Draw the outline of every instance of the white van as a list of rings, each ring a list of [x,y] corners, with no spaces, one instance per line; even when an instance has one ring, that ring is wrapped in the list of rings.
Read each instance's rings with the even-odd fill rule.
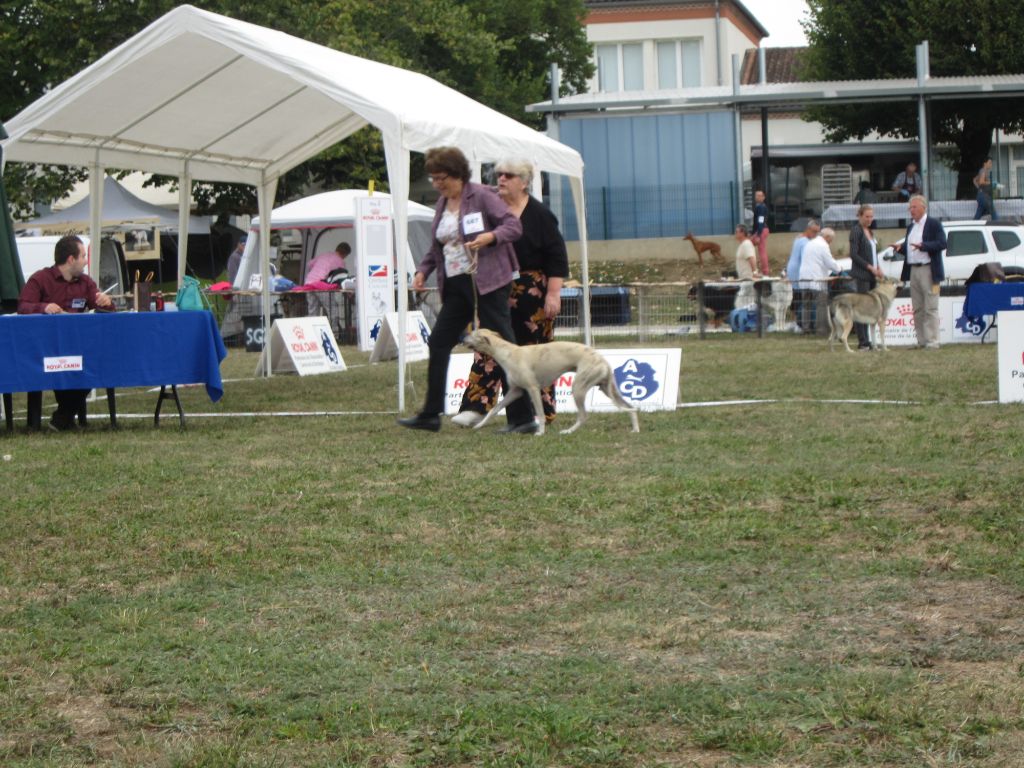
[[[21,264],[23,275],[26,280],[38,270],[53,266],[55,248],[60,236],[40,236],[38,237],[16,237],[16,243]],[[101,276],[97,281],[100,290],[105,290],[116,284],[115,293],[123,293],[128,291],[127,268],[123,250],[119,242],[111,238],[102,238]],[[80,235],[88,253],[86,272],[91,274],[92,254],[89,236]]]

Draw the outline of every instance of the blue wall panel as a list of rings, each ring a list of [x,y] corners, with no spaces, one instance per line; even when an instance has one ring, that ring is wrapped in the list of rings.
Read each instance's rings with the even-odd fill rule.
[[[571,118],[559,120],[561,142],[578,149],[584,159],[589,237],[593,239],[614,239],[683,236],[688,230],[698,235],[730,233],[738,217],[735,200],[735,144],[732,112],[710,112],[661,115],[607,116],[588,118]],[[562,200],[552,200],[552,206],[560,215],[566,236],[575,240],[577,230],[567,183],[562,185]]]

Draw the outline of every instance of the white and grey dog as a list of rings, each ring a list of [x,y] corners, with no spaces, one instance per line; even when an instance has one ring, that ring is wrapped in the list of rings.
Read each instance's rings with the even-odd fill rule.
[[[572,391],[577,410],[577,419],[574,425],[560,432],[567,435],[578,429],[586,421],[585,398],[591,388],[597,386],[619,408],[629,413],[633,432],[639,432],[637,409],[627,403],[618,390],[611,366],[600,354],[585,345],[572,342],[552,342],[538,345],[520,346],[507,342],[496,333],[485,329],[479,329],[470,334],[465,342],[468,347],[482,354],[492,357],[505,372],[509,385],[509,390],[490,412],[473,428],[480,429],[511,402],[525,394],[531,398],[537,426],[536,435],[543,435],[545,426],[540,390],[564,372],[575,372]]]
[[[848,337],[855,322],[876,326],[882,351],[886,351],[885,338],[885,327],[889,309],[897,294],[898,284],[884,277],[878,280],[876,287],[864,294],[846,293],[835,296],[829,308],[828,319],[830,329],[829,346],[831,351],[834,340],[841,340],[848,352],[852,352],[848,342]]]
[[[781,330],[785,328],[788,310],[793,300],[793,291],[792,284],[786,280],[776,280],[771,283],[771,291],[762,297],[762,305],[772,314],[774,321],[774,330]]]

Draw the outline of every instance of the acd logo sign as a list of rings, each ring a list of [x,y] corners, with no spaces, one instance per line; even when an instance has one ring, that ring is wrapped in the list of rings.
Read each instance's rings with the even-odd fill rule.
[[[630,358],[621,366],[613,370],[617,386],[623,397],[630,401],[640,402],[652,396],[659,388],[659,384],[656,379],[654,368],[649,364]]]

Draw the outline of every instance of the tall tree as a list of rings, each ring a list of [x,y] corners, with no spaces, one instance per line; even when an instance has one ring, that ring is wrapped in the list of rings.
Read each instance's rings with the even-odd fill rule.
[[[1024,4],[1017,0],[808,0],[809,18],[803,24],[809,43],[801,76],[806,80],[834,80],[904,78],[916,76],[915,46],[926,39],[929,43],[931,77],[1003,74],[1024,72]],[[974,196],[972,179],[990,150],[994,129],[1016,132],[1024,128],[1024,99],[955,99],[929,102],[933,145],[952,147],[945,159],[958,173],[957,197],[966,198]],[[809,116],[823,123],[829,141],[860,140],[872,132],[902,138],[918,138],[917,101],[906,101],[823,107],[810,111]]]
[[[290,0],[201,0],[196,6],[280,30],[342,51],[422,72],[516,119],[527,122],[540,119],[523,112],[525,104],[546,98],[549,63],[558,63],[563,71],[563,89],[580,88],[593,71],[583,26],[584,0],[518,0],[514,12],[500,0],[329,0],[316,3]],[[178,4],[173,0],[0,0],[0,71],[14,74],[0,83],[0,115],[8,119],[52,87],[75,73]],[[297,196],[308,187],[364,186],[369,178],[386,178],[381,138],[375,130],[367,128],[289,173],[279,185],[278,202]],[[9,163],[5,178],[15,204],[23,211],[34,202],[60,198],[85,171]],[[196,200],[209,212],[253,212],[256,196],[248,187],[196,183]],[[157,177],[154,184],[174,183],[169,179]]]

